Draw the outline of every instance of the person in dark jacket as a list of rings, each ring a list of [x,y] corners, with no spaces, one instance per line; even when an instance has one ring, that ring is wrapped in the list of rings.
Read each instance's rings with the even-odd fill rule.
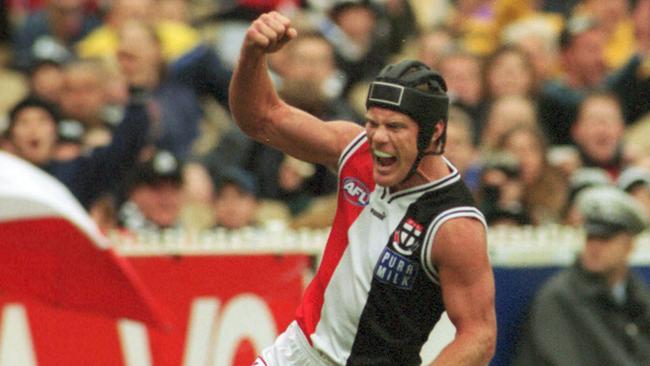
[[[513,366],[569,366],[595,366],[602,365],[635,366],[650,365],[650,290],[644,282],[630,272],[628,260],[633,250],[635,236],[647,227],[647,217],[641,206],[627,194],[613,186],[588,188],[578,195],[578,207],[583,217],[587,239],[584,249],[575,264],[549,280],[538,293],[533,304],[519,343]]]
[[[135,163],[141,150],[145,146],[150,125],[146,99],[139,93],[133,96],[126,108],[125,115],[122,121],[115,130],[110,144],[104,147],[94,149],[88,153],[69,160],[56,160],[54,156],[57,143],[57,127],[59,120],[58,113],[54,107],[43,100],[30,96],[17,103],[9,113],[9,126],[6,132],[7,142],[6,146],[10,153],[22,158],[41,168],[62,182],[73,194],[85,208],[89,208],[99,196],[113,188],[123,179],[125,174]]]

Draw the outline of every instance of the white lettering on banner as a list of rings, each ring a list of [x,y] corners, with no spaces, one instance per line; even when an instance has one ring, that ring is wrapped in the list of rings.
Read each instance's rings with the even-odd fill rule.
[[[259,297],[252,294],[244,294],[235,297],[227,303],[220,318],[216,341],[217,341],[212,358],[214,366],[230,365],[237,349],[238,344],[245,339],[250,340],[254,347],[257,353],[274,342],[277,332],[273,315],[265,302]]]
[[[124,362],[126,366],[148,366],[152,365],[147,329],[142,323],[130,320],[123,319],[118,321],[117,325],[120,342],[123,352]]]
[[[271,310],[261,297],[248,293],[231,298],[220,310],[220,301],[215,297],[200,297],[193,300],[189,316],[183,362],[184,366],[205,365],[213,365],[217,366],[232,365],[239,346],[244,339],[250,341],[256,353],[260,353],[262,349],[272,344],[277,334],[276,324]],[[17,304],[6,304],[3,309],[0,327],[0,366],[37,366],[36,357],[25,307]],[[153,364],[150,344],[147,329],[143,323],[122,319],[116,323],[125,366],[149,366]]]
[[[28,366],[32,366],[36,365],[34,351],[27,316],[24,306],[16,304],[6,304],[2,312],[2,316],[0,326],[0,366],[11,366],[15,365]]]
[[[215,324],[215,320],[220,304],[218,300],[214,298],[207,297],[205,298],[197,298],[192,304],[187,328],[186,345],[183,365],[187,366],[198,365],[207,365],[210,344],[212,343],[211,336],[214,333],[212,328]]]

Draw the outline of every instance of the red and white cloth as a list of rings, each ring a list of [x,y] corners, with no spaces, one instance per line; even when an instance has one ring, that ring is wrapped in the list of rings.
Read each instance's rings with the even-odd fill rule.
[[[27,162],[4,152],[0,152],[0,291],[34,297],[63,308],[92,312],[114,317],[130,318],[154,325],[162,325],[162,318],[153,299],[130,266],[110,249],[108,239],[102,235],[89,216],[64,185],[46,173]]]

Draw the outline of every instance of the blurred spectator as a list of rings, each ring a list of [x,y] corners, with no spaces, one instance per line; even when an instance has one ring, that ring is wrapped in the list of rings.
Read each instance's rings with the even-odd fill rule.
[[[611,179],[605,170],[591,167],[593,168],[577,168],[569,177],[567,191],[566,203],[562,211],[562,224],[569,225],[578,228],[582,221],[582,216],[577,204],[577,198],[580,193],[587,188],[611,185],[612,183]]]
[[[532,223],[538,225],[560,222],[562,211],[566,203],[566,196],[565,192],[566,182],[561,173],[549,164],[546,158],[547,146],[543,132],[534,126],[519,125],[505,132],[497,146],[499,150],[506,151],[517,157],[519,161],[520,173],[524,187],[523,204],[530,217]]]
[[[10,152],[36,165],[41,166],[47,164],[52,157],[57,141],[57,126],[59,121],[59,117],[55,107],[45,102],[38,99],[27,97],[15,105],[9,113],[9,125],[6,132],[9,142]]]
[[[583,167],[598,167],[606,170],[612,178],[616,179],[622,169],[628,161],[623,144],[624,122],[620,104],[616,96],[611,93],[603,92],[594,92],[585,98],[580,105],[578,117],[571,130],[571,135],[579,151]]]
[[[448,52],[454,45],[454,39],[450,29],[442,27],[439,27],[423,33],[419,36],[417,46],[417,59],[424,63],[431,68],[436,68],[440,61],[442,55]]]
[[[126,171],[135,163],[141,149],[145,146],[149,125],[149,120],[145,97],[134,96],[128,106],[123,120],[115,130],[111,143],[106,147],[94,149],[90,152],[69,160],[56,160],[54,155],[58,136],[57,127],[59,120],[57,111],[48,103],[36,98],[28,97],[16,104],[10,112],[6,147],[9,152],[38,166],[58,179],[67,187],[86,209],[103,193],[115,188],[122,180]]]
[[[488,0],[458,0],[454,2],[455,4],[455,13],[451,18],[451,26],[455,33],[460,34],[462,47],[478,55],[486,55],[491,53],[496,48],[498,33],[498,25],[496,21],[496,13],[495,9],[496,1]]]
[[[535,74],[540,82],[544,82],[555,77],[558,70],[558,31],[556,31],[554,24],[543,19],[535,18],[527,18],[512,23],[503,29],[501,43],[507,46],[516,46],[526,53],[535,70]]]
[[[485,105],[483,101],[483,91],[482,62],[478,57],[470,53],[457,49],[452,49],[441,55],[437,68],[446,81],[450,98],[452,103],[461,107],[471,115],[474,125],[475,131],[478,131],[479,125],[484,116],[485,110]]]
[[[72,46],[100,24],[93,14],[88,14],[84,7],[86,0],[49,0],[42,9],[28,15],[27,19],[15,30],[14,39],[14,62],[17,67],[23,70],[29,70],[34,64],[35,60],[44,59],[51,59],[59,62],[63,62],[72,59],[75,53]]]
[[[247,159],[243,166],[247,170],[253,173],[260,187],[260,198],[284,202],[290,209],[292,215],[298,215],[307,208],[315,196],[325,195],[332,192],[323,192],[313,191],[312,188],[322,186],[324,182],[315,175],[316,170],[313,165],[308,164],[309,168],[305,169],[306,166],[292,158],[288,158],[284,153],[266,146],[258,142],[254,141],[246,155]],[[329,184],[326,188],[332,187]]]
[[[581,0],[542,0],[542,6],[545,11],[559,13],[565,17],[569,17],[572,13],[575,6],[581,2]]]
[[[160,122],[156,137],[156,143],[159,148],[171,151],[181,159],[186,159],[192,151],[192,144],[199,135],[199,126],[203,119],[203,112],[199,97],[210,96],[225,107],[228,99],[228,88],[231,71],[225,69],[215,52],[207,46],[200,43],[171,63],[165,62],[158,31],[147,23],[135,21],[128,21],[119,28],[119,44],[117,54],[119,64],[124,77],[129,85],[141,87],[152,88],[152,93],[161,108],[159,112]]]
[[[59,99],[61,111],[65,118],[73,119],[82,123],[88,135],[94,135],[92,144],[87,140],[83,140],[86,145],[92,147],[105,145],[110,142],[112,131],[120,121],[123,113],[110,114],[107,86],[111,82],[108,72],[100,60],[84,60],[82,61],[74,61],[64,66],[64,82]]]
[[[316,172],[314,165],[297,159],[287,155],[285,155],[279,167],[278,176],[278,185],[282,192],[280,197],[281,201],[287,205],[292,215],[295,216],[305,211],[312,202],[313,196],[321,196],[327,193],[333,193],[332,191],[319,194],[315,194],[306,189],[307,185]]]
[[[493,101],[489,109],[484,125],[479,127],[476,137],[482,151],[488,152],[494,149],[498,142],[506,131],[516,126],[521,125],[535,127],[539,126],[535,106],[531,99],[521,96],[505,96]]]
[[[569,132],[572,123],[575,119],[575,108],[580,102],[586,90],[597,87],[604,81],[606,69],[602,55],[605,43],[605,36],[596,19],[585,15],[570,17],[562,31],[560,38],[562,74],[559,78],[546,82],[542,87],[540,97],[540,117],[552,144],[564,144],[569,142]]]
[[[478,195],[478,201],[479,207],[484,214],[488,225],[526,225],[531,223],[529,215],[523,203],[524,197],[524,183],[521,178],[520,164],[516,157],[509,153],[505,152],[500,152],[491,154],[484,159],[481,173],[480,184]]]
[[[82,153],[84,149],[84,142],[85,128],[83,124],[78,121],[69,119],[63,119],[58,124],[57,129],[58,139],[55,150],[54,159],[64,161],[73,159],[79,157]]]
[[[360,116],[356,115],[343,95],[345,84],[345,75],[337,68],[334,50],[333,46],[322,36],[316,32],[304,31],[284,49],[284,63],[283,72],[279,75],[283,78],[280,92],[286,100],[288,95],[292,101],[300,103],[300,99],[305,99],[313,97],[311,105],[297,106],[326,120],[339,119],[361,121]]]
[[[51,60],[44,60],[36,61],[29,74],[30,88],[30,93],[50,103],[59,105],[65,82],[63,67],[61,63]]]
[[[592,0],[583,0],[579,6],[578,12],[589,14],[593,15],[600,23],[606,38],[606,42],[604,50],[604,60],[606,65],[609,70],[613,70],[622,67],[635,52],[635,27],[630,13],[631,1],[627,0],[610,0],[606,1]]]
[[[535,97],[537,90],[537,77],[533,66],[526,53],[517,48],[505,46],[496,50],[488,59],[485,64],[485,98],[495,99],[505,96],[514,96]]]
[[[362,121],[362,117],[356,113],[343,95],[345,84],[345,77],[336,67],[334,51],[333,47],[318,33],[303,32],[299,37],[287,45],[285,49],[286,55],[285,70],[279,91],[280,96],[288,103],[306,111],[324,120],[339,120]],[[336,192],[337,182],[336,175],[323,166],[316,166],[316,172],[312,173],[313,177],[306,182],[306,188],[312,196],[320,196]],[[259,151],[277,154],[279,162],[283,161],[283,153],[265,146]],[[273,167],[267,165],[266,169],[280,169],[280,164]]]
[[[222,227],[227,229],[234,230],[249,226],[256,226],[256,217],[259,204],[257,196],[259,190],[254,176],[248,172],[242,169],[231,167],[225,169],[221,172],[219,180],[215,189],[215,197],[213,202],[214,216],[217,227]]]
[[[473,193],[477,192],[479,184],[480,172],[480,166],[477,160],[478,156],[478,152],[472,140],[473,136],[471,119],[468,114],[458,107],[451,106],[448,113],[448,119],[446,133],[446,142],[444,154],[449,160],[459,171],[464,182]]]
[[[141,230],[154,230],[178,227],[180,223],[180,214],[182,206],[182,163],[168,151],[158,151],[152,158],[134,166],[125,182],[126,188],[126,200],[121,206],[118,213],[120,225],[127,229],[136,231]]]
[[[156,19],[163,21],[169,21],[179,23],[189,24],[191,19],[190,18],[190,1],[184,0],[157,0],[156,8],[157,14]]]
[[[389,54],[396,54],[402,52],[407,40],[414,40],[419,32],[416,22],[417,18],[415,14],[415,10],[411,4],[411,1],[405,0],[394,0],[379,2],[375,0],[375,2],[381,5],[385,19],[386,27],[388,27],[389,35],[387,41]],[[380,27],[384,26],[382,23]]]
[[[602,88],[614,91],[621,100],[626,123],[631,123],[650,110],[650,69],[644,66],[650,53],[650,24],[647,20],[650,16],[650,0],[638,0],[633,12],[637,45],[635,54],[620,68],[605,78],[605,61],[602,55],[606,39],[600,23],[594,18],[583,15],[577,15],[568,20],[560,38],[564,71],[564,79],[558,79],[545,83],[540,94],[540,117],[552,144],[565,144],[569,142],[569,132],[572,123],[576,118],[578,106],[586,94],[595,89]]]
[[[628,195],[614,187],[585,189],[578,199],[584,222],[583,226],[587,235],[585,247],[573,266],[560,272],[550,279],[538,292],[530,310],[528,322],[520,339],[513,366],[565,365],[650,365],[650,292],[646,283],[631,272],[628,262],[634,248],[635,237],[647,227],[647,216],[642,207]]]
[[[79,42],[76,48],[79,56],[83,58],[97,58],[110,59],[115,57],[119,43],[118,31],[127,23],[134,21],[154,24],[155,32],[160,41],[162,59],[166,61],[171,61],[188,52],[199,44],[200,36],[198,32],[186,24],[174,21],[156,19],[158,6],[154,0],[114,0],[110,2],[108,10],[102,25],[89,34]]]
[[[8,61],[1,46],[0,47],[0,87],[3,91],[0,95],[0,120],[2,120],[3,116],[8,112],[11,107],[26,95],[27,95],[29,91],[28,80],[19,72],[14,71],[7,67]],[[0,121],[0,136],[4,130],[2,121]]]
[[[617,183],[618,187],[627,193],[640,203],[645,209],[647,214],[650,215],[650,169],[638,166],[631,166],[624,170],[619,177]]]
[[[327,10],[329,16],[322,19],[319,25],[319,30],[330,43],[334,45],[338,66],[345,74],[347,78],[346,93],[350,87],[360,81],[367,79],[381,70],[390,52],[389,42],[391,29],[385,18],[378,7],[369,0],[339,0],[332,2]]]

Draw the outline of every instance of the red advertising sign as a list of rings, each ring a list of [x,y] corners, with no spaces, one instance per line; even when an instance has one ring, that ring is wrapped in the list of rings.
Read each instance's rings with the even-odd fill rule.
[[[160,256],[132,257],[128,260],[159,303],[171,327],[164,329],[147,328],[141,323],[124,320],[117,321],[98,315],[79,313],[0,293],[0,366],[16,364],[25,365],[111,365],[138,366],[156,365],[250,365],[260,350],[272,343],[275,338],[291,321],[302,294],[304,277],[309,265],[309,257],[305,255],[269,255]]]

